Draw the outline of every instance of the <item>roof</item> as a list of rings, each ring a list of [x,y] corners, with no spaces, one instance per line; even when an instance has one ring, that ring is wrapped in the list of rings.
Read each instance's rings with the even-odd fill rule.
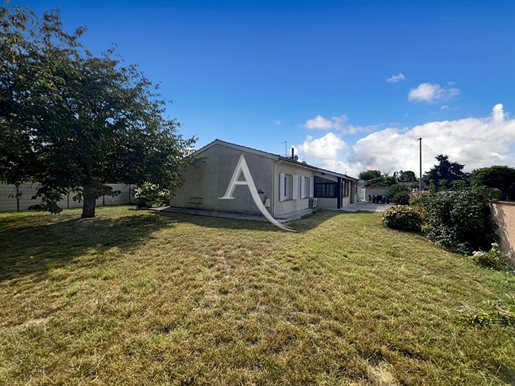
[[[314,166],[308,164],[304,162],[300,162],[290,158],[275,154],[263,151],[240,145],[224,141],[219,139],[215,139],[214,141],[204,146],[196,151],[197,155],[198,154],[202,153],[215,146],[219,145],[246,152],[264,157],[278,161],[290,163],[299,166],[330,175],[356,181],[358,181],[358,179],[339,173],[327,170]]]

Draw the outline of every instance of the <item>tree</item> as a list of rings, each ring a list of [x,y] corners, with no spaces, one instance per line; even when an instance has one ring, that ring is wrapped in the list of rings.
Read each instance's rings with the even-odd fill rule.
[[[415,173],[412,171],[404,171],[400,170],[397,174],[397,179],[402,182],[415,182],[417,179]]]
[[[450,162],[447,155],[437,155],[436,158],[439,163],[431,168],[429,172],[425,173],[423,179],[426,184],[433,184],[435,190],[444,189],[451,189],[454,183],[458,182],[467,183],[468,175],[461,171],[465,166],[455,162]]]
[[[61,195],[73,190],[83,202],[82,217],[93,217],[95,213],[95,199],[104,194],[113,194],[105,184],[109,182],[140,183],[147,181],[173,189],[180,183],[179,172],[181,167],[195,159],[189,156],[196,138],[185,139],[176,132],[180,125],[176,120],[163,118],[165,102],[159,98],[156,87],[138,71],[135,65],[124,66],[112,49],[96,58],[78,41],[86,29],[82,27],[70,35],[63,31],[58,10],[46,12],[40,21],[27,7],[1,7],[0,14],[2,25],[0,31],[0,50],[3,60],[0,76],[0,142],[2,150],[0,154],[0,177],[11,184],[29,180],[42,184],[37,194],[44,202],[43,208],[55,212],[61,211],[58,204]]]
[[[482,168],[474,170],[471,174],[471,181],[474,186],[486,186],[490,188],[499,189],[501,192],[500,200],[506,200],[508,193],[515,190],[515,168],[511,168],[507,166],[493,166],[491,167]],[[515,200],[515,197],[509,197]]]
[[[381,172],[378,170],[366,170],[368,171],[363,171],[359,173],[358,177],[359,179],[367,181],[382,177],[381,176]]]

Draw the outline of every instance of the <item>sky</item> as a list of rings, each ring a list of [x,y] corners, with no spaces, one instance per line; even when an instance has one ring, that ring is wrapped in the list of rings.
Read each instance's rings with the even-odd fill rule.
[[[116,45],[116,52],[129,64],[137,64],[148,80],[160,85],[161,96],[168,101],[166,116],[182,123],[180,133],[185,137],[197,137],[197,149],[217,139],[281,155],[294,149],[297,156],[309,164],[357,177],[359,172],[370,169],[388,173],[411,170],[419,175],[421,143],[423,174],[437,163],[435,157],[440,154],[448,155],[450,161],[465,164],[464,171],[495,165],[515,166],[515,1],[435,0],[428,1],[288,0],[137,0],[11,0],[11,4],[28,6],[41,16],[45,10],[59,8],[65,30],[71,32],[80,26],[88,27],[82,41],[96,56]]]

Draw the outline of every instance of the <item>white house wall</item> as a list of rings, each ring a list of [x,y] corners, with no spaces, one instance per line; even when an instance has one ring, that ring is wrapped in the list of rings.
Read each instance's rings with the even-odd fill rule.
[[[309,197],[313,197],[313,180],[314,174],[312,170],[301,166],[301,164],[297,165],[283,161],[279,161],[276,165],[275,176],[275,182],[276,180],[274,196],[276,201],[274,215],[279,216],[286,214],[304,210],[309,208]],[[298,177],[293,179],[298,193],[298,197],[280,201],[280,180],[281,174],[285,174]],[[310,194],[305,198],[301,198],[301,184],[302,178],[300,177],[306,177],[311,179]]]
[[[207,210],[233,212],[249,214],[261,214],[253,200],[247,185],[236,186],[233,193],[234,199],[228,200],[220,200],[220,197],[224,196],[240,157],[243,154],[256,187],[264,203],[268,198],[270,203],[269,212],[273,214],[274,195],[273,188],[273,180],[274,160],[269,158],[223,145],[216,145],[205,150],[199,155],[205,159],[195,167],[190,167],[182,174],[183,184],[176,192],[175,196],[170,200],[170,205],[174,207],[193,208]],[[241,175],[240,180],[245,179]]]

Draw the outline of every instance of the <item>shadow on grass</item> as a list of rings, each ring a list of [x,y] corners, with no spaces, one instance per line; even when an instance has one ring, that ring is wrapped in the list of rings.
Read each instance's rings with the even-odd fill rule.
[[[147,242],[155,232],[165,228],[175,227],[181,224],[192,224],[199,227],[229,230],[246,230],[264,232],[286,232],[265,221],[257,221],[221,218],[178,213],[151,211],[128,210],[117,215],[106,215],[100,211],[99,216],[89,219],[71,218],[69,213],[65,218],[44,214],[37,216],[11,215],[0,220],[0,238],[2,242],[2,250],[0,254],[0,282],[28,275],[42,275],[48,270],[63,266],[80,256],[91,255],[91,259],[85,259],[82,265],[94,265],[103,261],[105,252],[113,248],[125,251],[139,247]],[[307,232],[333,217],[342,213],[334,211],[322,211],[288,223],[298,233]]]
[[[162,228],[176,226],[177,220],[170,216],[156,216],[146,212],[135,213],[130,210],[120,216],[107,217],[101,216],[89,219],[62,217],[46,214],[39,216],[23,216],[18,218],[14,215],[0,222],[0,236],[3,250],[0,255],[0,281],[7,280],[26,275],[41,274],[51,268],[55,268],[65,264],[77,257],[85,254],[98,255],[101,261],[103,252],[115,247],[125,251],[143,243],[150,238],[152,234]]]

